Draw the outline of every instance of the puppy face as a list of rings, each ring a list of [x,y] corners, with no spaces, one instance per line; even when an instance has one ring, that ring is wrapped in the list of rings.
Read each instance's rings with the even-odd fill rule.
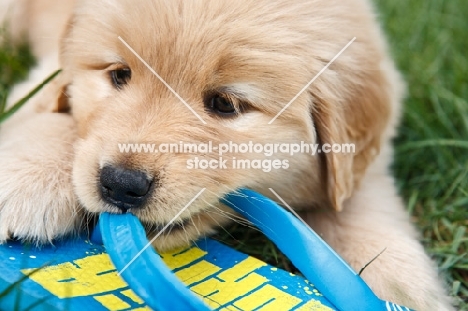
[[[61,59],[65,75],[69,78],[67,87],[80,138],[77,144],[73,176],[76,192],[82,204],[91,212],[131,212],[155,230],[162,228],[202,190],[206,189],[181,215],[179,219],[155,245],[161,249],[180,245],[209,232],[232,217],[229,211],[218,203],[221,196],[240,187],[249,187],[268,195],[268,187],[274,188],[292,206],[303,208],[324,205],[340,209],[343,201],[350,196],[369,162],[376,156],[390,113],[389,95],[393,90],[382,68],[383,58],[378,32],[374,33],[368,7],[356,0],[353,9],[338,1],[236,1],[140,1],[137,8],[131,0],[97,1],[83,0],[77,5],[74,16],[63,42]],[[161,144],[172,143],[250,143],[356,143],[356,154],[332,154],[313,156],[307,154],[273,155],[274,159],[288,160],[288,169],[274,169],[269,172],[256,169],[235,169],[231,164],[223,169],[188,169],[187,162],[195,158],[219,161],[219,153],[122,153],[118,144],[135,143]],[[354,37],[358,37],[357,41],[271,124],[267,123]],[[230,163],[234,159],[272,159],[257,153],[226,153],[222,157]],[[119,191],[130,198],[127,204],[120,200]],[[188,105],[190,109],[169,89],[168,84]],[[150,71],[142,60],[154,70]]]

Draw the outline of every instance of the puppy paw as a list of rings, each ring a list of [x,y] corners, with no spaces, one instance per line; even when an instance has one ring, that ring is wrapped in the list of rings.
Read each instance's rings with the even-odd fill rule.
[[[75,139],[74,123],[70,116],[62,114],[44,114],[35,114],[20,124],[1,129],[0,134],[0,244],[10,238],[17,238],[38,243],[50,242],[55,238],[76,231],[82,221],[82,214],[79,209],[73,190],[71,178],[73,154],[73,143]]]
[[[454,311],[450,299],[446,294],[446,290],[441,284],[434,265],[425,254],[421,246],[415,241],[409,241],[405,244],[403,240],[400,245],[400,249],[388,249],[378,258],[365,269],[361,275],[381,298],[409,307],[415,310],[423,310]]]

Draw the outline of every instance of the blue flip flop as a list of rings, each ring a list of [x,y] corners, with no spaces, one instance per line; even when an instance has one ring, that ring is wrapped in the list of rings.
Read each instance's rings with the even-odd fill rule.
[[[54,247],[34,248],[15,242],[0,246],[0,310],[81,310],[85,307],[92,310],[204,310],[275,310],[354,311],[359,310],[380,311],[409,311],[410,309],[379,299],[359,276],[314,232],[291,214],[269,199],[251,190],[242,189],[225,197],[222,202],[242,215],[262,231],[292,262],[304,276],[297,276],[271,266],[210,239],[202,239],[189,248],[177,250],[167,254],[157,254],[151,247],[144,249],[148,242],[143,228],[137,218],[130,214],[120,215],[102,214],[91,240],[83,239],[60,241]]]

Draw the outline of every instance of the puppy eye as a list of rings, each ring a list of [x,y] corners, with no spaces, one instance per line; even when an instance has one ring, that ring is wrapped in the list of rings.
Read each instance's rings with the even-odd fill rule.
[[[236,114],[236,109],[234,105],[230,100],[225,98],[218,95],[214,95],[216,96],[211,97],[208,102],[208,108],[213,112],[221,116],[231,116],[235,114]]]
[[[130,81],[131,77],[131,70],[128,68],[121,68],[123,69],[118,69],[110,71],[110,73],[113,85],[117,88],[120,89]]]

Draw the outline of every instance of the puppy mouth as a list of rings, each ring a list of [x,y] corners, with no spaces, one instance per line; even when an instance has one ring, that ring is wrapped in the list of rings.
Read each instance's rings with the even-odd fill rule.
[[[138,218],[147,233],[156,234],[168,235],[171,233],[177,232],[188,228],[194,225],[193,222],[194,217],[197,217],[204,213],[202,211],[196,212],[184,218],[181,217],[164,222],[156,222],[153,220],[148,220],[145,212],[145,208],[132,208],[132,206],[128,206],[128,208],[122,208],[123,202],[112,202],[112,204],[108,202],[106,212],[114,214],[131,214]]]
[[[135,197],[133,201],[134,202],[126,202],[119,200],[118,200],[111,198],[106,198],[106,203],[107,203],[114,207],[118,208],[119,213],[124,214],[125,214],[132,211],[132,208],[135,208],[135,204],[142,205],[144,204],[144,199],[139,198]],[[102,192],[107,191],[109,190],[102,190]]]
[[[192,226],[192,219],[191,217],[183,219],[179,219],[175,221],[161,224],[157,224],[144,221],[140,220],[146,231],[151,234],[162,234],[166,235],[171,233],[171,232],[183,230],[188,226]]]
[[[201,229],[212,230],[213,224],[206,220],[206,209],[198,210],[182,214],[180,211],[175,218],[170,219],[165,211],[170,203],[164,201],[162,197],[158,199],[154,193],[160,185],[159,178],[140,170],[131,169],[125,166],[108,164],[101,168],[98,174],[97,189],[100,199],[100,206],[96,211],[118,214],[124,214],[129,213],[137,217],[143,226],[148,236],[158,236],[162,235],[168,237],[173,235],[178,236],[184,231],[186,236],[194,236],[201,234],[197,227],[201,225]]]

